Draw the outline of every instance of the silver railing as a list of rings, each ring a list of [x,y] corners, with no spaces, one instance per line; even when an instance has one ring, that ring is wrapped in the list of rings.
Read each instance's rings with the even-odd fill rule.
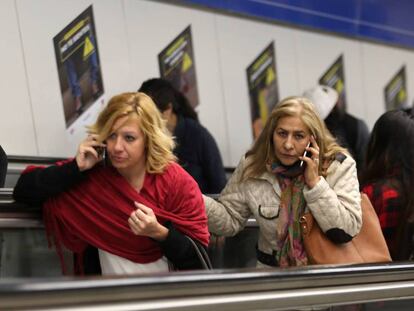
[[[414,299],[414,266],[410,263],[394,263],[385,265],[372,265],[333,267],[314,267],[266,270],[223,270],[202,272],[161,274],[149,277],[121,277],[86,279],[69,278],[61,279],[29,279],[5,281],[0,282],[0,308],[9,310],[48,309],[71,310],[232,310],[285,310],[329,307],[342,305],[392,301],[400,310],[404,310],[401,306],[407,305],[412,307],[412,303],[403,300]],[[382,310],[378,306],[375,310]]]

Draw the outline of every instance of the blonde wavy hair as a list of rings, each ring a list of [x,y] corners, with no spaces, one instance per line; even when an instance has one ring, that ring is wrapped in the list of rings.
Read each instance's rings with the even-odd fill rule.
[[[335,157],[337,153],[345,153],[349,154],[346,149],[338,145],[336,141],[316,112],[315,108],[308,98],[301,97],[288,97],[279,102],[272,111],[262,132],[251,148],[246,154],[246,158],[250,158],[243,173],[243,179],[259,176],[266,171],[266,164],[271,163],[278,160],[274,152],[273,135],[280,119],[286,117],[299,117],[315,138],[319,148],[319,174],[326,175],[326,169],[329,164]]]
[[[175,146],[173,139],[166,128],[165,123],[152,99],[144,93],[136,92],[129,92],[117,95],[111,98],[105,108],[99,115],[95,124],[88,127],[88,133],[98,134],[98,141],[103,143],[113,130],[114,123],[121,117],[128,116],[125,122],[134,119],[140,121],[140,128],[145,136],[146,156],[146,172],[151,173],[162,173],[168,164],[177,160],[172,151]]]

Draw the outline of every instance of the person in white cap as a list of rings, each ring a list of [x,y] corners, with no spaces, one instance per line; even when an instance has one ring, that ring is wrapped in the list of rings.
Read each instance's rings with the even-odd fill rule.
[[[347,148],[354,158],[356,160],[358,172],[361,171],[364,165],[365,157],[365,153],[369,138],[369,129],[364,121],[353,116],[346,112],[344,105],[340,103],[340,99],[336,90],[328,86],[318,85],[304,92],[303,96],[311,100],[320,116],[325,122],[328,128],[342,146]]]

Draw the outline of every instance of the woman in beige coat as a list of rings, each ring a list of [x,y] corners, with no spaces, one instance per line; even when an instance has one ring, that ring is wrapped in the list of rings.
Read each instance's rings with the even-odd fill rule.
[[[301,238],[299,220],[304,211],[310,210],[325,234],[333,241],[337,243],[347,242],[359,232],[362,222],[359,187],[355,162],[346,150],[338,145],[317,114],[309,100],[301,97],[290,97],[281,101],[272,112],[261,134],[253,146],[241,160],[237,168],[219,197],[218,201],[204,196],[208,217],[209,231],[217,235],[233,236],[243,229],[248,219],[255,217],[260,229],[257,253],[257,266],[298,266],[307,264],[307,258]]]

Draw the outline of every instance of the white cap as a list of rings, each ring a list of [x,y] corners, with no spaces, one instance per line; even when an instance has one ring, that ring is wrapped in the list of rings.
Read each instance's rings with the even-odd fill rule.
[[[315,87],[304,92],[303,96],[307,98],[312,102],[316,109],[320,117],[324,120],[330,113],[334,107],[338,100],[338,94],[336,90],[328,86],[319,85]]]

